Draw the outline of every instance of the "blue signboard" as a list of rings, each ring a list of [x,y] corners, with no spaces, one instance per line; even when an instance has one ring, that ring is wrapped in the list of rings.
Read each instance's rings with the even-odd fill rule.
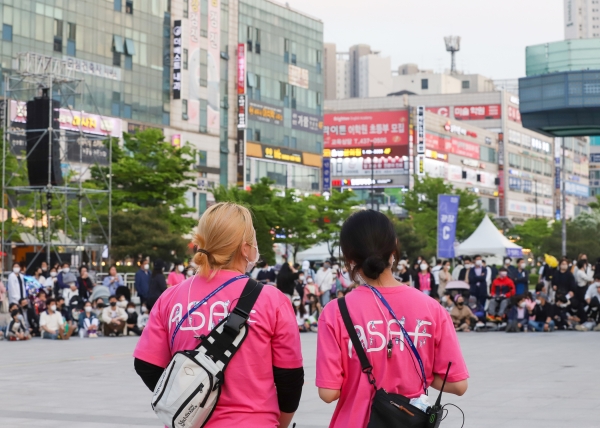
[[[590,156],[590,163],[600,163],[600,153],[591,153]]]
[[[438,223],[437,246],[437,258],[454,258],[455,256],[454,243],[455,245],[456,226],[460,197],[453,195],[438,195]]]
[[[326,157],[323,157],[322,164],[322,192],[330,192],[331,190],[331,162],[330,158]]]

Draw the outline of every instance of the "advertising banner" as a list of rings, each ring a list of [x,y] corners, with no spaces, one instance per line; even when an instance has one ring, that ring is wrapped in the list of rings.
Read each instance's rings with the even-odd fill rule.
[[[462,140],[458,138],[452,137],[451,138],[447,137],[430,134],[426,134],[426,148],[434,151],[453,154],[479,160],[480,158],[480,146],[477,144]]]
[[[508,119],[518,123],[521,123],[521,118],[520,111],[517,107],[508,106]]]
[[[331,159],[331,172],[332,176],[340,177],[357,176],[368,176],[372,173],[377,176],[386,175],[405,175],[409,173],[409,163],[407,157],[391,157],[381,158],[375,157],[372,164],[370,156],[365,158],[359,158]]]
[[[172,69],[173,91],[173,99],[181,99],[181,85],[182,75],[181,71],[182,57],[182,31],[181,20],[175,20],[173,28],[173,64]]]
[[[404,155],[408,155],[408,119],[409,115],[407,109],[398,111],[387,111],[352,113],[344,113],[324,114],[324,148],[330,148],[362,147],[405,146]]]
[[[330,192],[331,190],[331,162],[330,158],[324,157],[323,156],[322,165],[322,192]]]
[[[121,80],[121,69],[117,67],[113,67],[77,58],[67,56],[63,56],[63,59],[67,61],[67,68],[73,69],[77,72],[85,74],[92,75],[109,79],[119,81]]]
[[[497,104],[492,105],[482,105],[460,106],[454,106],[454,116],[456,120],[473,120],[496,119],[501,119],[501,105]]]
[[[319,116],[300,112],[293,110],[292,113],[292,129],[300,130],[317,134],[322,135],[323,131],[323,119]]]
[[[255,101],[248,101],[248,115],[249,119],[256,120],[265,123],[273,124],[274,125],[283,126],[283,109],[279,107],[273,106],[267,104],[259,103]]]
[[[589,163],[600,163],[600,153],[590,153]]]
[[[237,72],[237,82],[238,104],[238,129],[245,129],[247,125],[246,108],[246,43],[238,43],[237,62],[238,67]]]
[[[447,259],[456,257],[454,248],[456,231],[456,227],[460,197],[455,195],[438,195],[438,218],[437,249],[437,257]]]
[[[220,35],[221,31],[220,26],[220,0],[208,0],[208,42],[207,59],[208,63],[207,84],[207,96],[208,100],[207,115],[207,129],[210,134],[220,135],[220,65],[221,61],[220,54]]]
[[[417,121],[416,125],[417,143],[417,154],[420,155],[425,154],[425,110],[424,106],[417,106]]]
[[[288,68],[288,84],[306,89],[309,89],[309,70],[301,68],[294,65],[290,64]]]
[[[450,116],[450,107],[446,106],[442,107],[426,107],[426,111],[443,116],[449,118]]]
[[[425,174],[425,159],[426,161],[425,155],[417,155],[415,164],[416,170],[416,174],[419,176],[424,176]]]
[[[237,142],[236,141],[237,164],[237,188],[245,188],[245,172],[246,152],[246,148],[245,129],[238,129]]]
[[[196,129],[198,129],[200,124],[200,95],[201,91],[200,80],[201,73],[200,69],[201,65],[201,49],[200,44],[201,30],[200,26],[201,18],[201,13],[200,0],[189,0],[189,9],[188,13],[189,19],[188,59],[188,123]]]

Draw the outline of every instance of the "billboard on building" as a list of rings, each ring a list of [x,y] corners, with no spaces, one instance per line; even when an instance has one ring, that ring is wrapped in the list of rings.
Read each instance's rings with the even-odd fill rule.
[[[321,117],[316,115],[301,112],[294,110],[292,112],[292,129],[300,130],[317,134],[322,135],[323,131],[323,121]]]
[[[181,20],[175,20],[173,28],[173,64],[172,68],[173,92],[173,99],[181,99],[181,84],[182,78],[181,74],[182,50],[182,31]]]
[[[200,81],[201,71],[200,71],[202,55],[200,45],[201,28],[200,27],[200,15],[201,13],[200,0],[190,0],[188,13],[189,19],[188,59],[188,118],[187,122],[195,129],[199,129],[200,121],[200,97],[201,90]]]
[[[208,0],[208,27],[207,31],[208,35],[207,76],[207,92],[208,96],[207,119],[207,128],[209,133],[220,135],[220,60],[220,35],[221,31],[220,26],[220,0]]]
[[[494,104],[492,105],[480,105],[458,106],[454,106],[454,115],[455,119],[460,120],[474,120],[497,119],[501,118],[501,104]]]
[[[274,125],[283,126],[283,109],[279,107],[274,106],[267,104],[254,101],[248,101],[248,118],[254,120]]]
[[[309,71],[300,67],[290,64],[288,68],[288,84],[306,89],[309,89]]]
[[[427,133],[426,136],[426,145],[427,149],[439,152],[453,154],[460,156],[468,157],[474,159],[480,159],[480,147],[478,144],[470,142],[454,137],[447,137]]]
[[[394,111],[362,112],[358,113],[339,113],[325,114],[324,121],[324,148],[340,148],[351,147],[355,148],[362,147],[405,146],[405,155],[408,155],[408,111],[404,110]]]
[[[426,111],[443,116],[449,118],[450,116],[450,107],[446,106],[442,106],[444,107],[426,107]]]

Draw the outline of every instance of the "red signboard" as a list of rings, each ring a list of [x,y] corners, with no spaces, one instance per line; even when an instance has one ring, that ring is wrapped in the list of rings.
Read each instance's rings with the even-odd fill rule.
[[[237,88],[238,94],[245,94],[245,87],[246,65],[246,43],[238,43],[238,53],[237,57],[238,61],[237,65],[238,67],[237,73],[238,71]]]
[[[426,107],[426,111],[443,116],[449,118],[450,116],[450,107],[446,106],[444,107]]]
[[[457,155],[479,160],[480,158],[480,146],[477,144],[469,142],[453,137],[450,138],[431,134],[426,134],[426,148],[437,152],[450,153]]]
[[[501,119],[501,105],[495,105],[484,105],[462,106],[454,106],[454,115],[455,119],[460,120],[473,120],[496,119]]]
[[[406,146],[406,154],[408,154],[408,110],[392,111],[324,114],[324,147],[330,149],[358,147]]]
[[[518,123],[521,123],[521,117],[519,109],[515,107],[509,106],[508,107],[508,117],[509,119]]]

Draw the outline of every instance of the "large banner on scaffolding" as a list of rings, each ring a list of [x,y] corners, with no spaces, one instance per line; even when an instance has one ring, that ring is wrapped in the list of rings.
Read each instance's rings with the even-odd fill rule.
[[[59,120],[60,132],[59,141],[61,145],[61,151],[66,151],[66,160],[74,162],[108,164],[108,150],[104,144],[104,140],[109,136],[119,138],[122,134],[122,123],[120,119],[116,118],[96,115],[62,108],[59,112]],[[11,100],[9,120],[9,137],[12,152],[17,155],[26,150],[26,143],[25,126],[27,115],[26,102]]]

